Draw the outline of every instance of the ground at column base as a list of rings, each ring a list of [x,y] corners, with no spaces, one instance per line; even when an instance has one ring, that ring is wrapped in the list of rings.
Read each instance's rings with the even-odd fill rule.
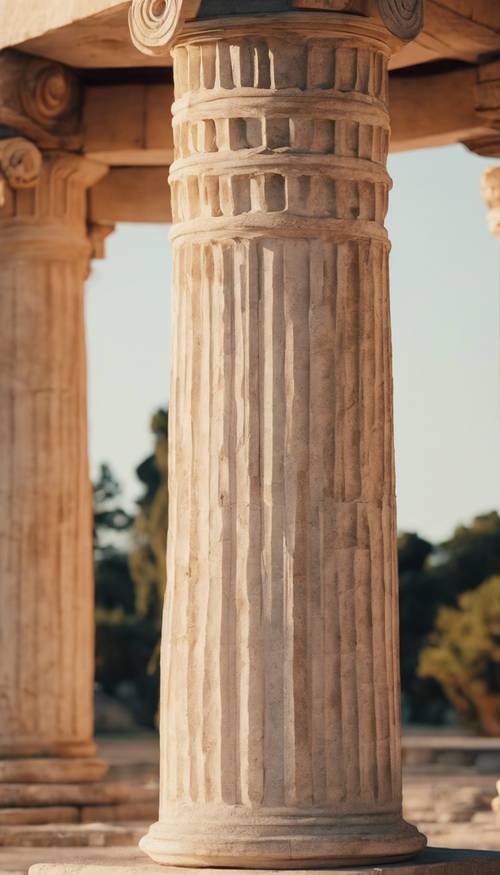
[[[67,849],[38,851],[39,862],[29,867],[29,875],[207,875],[207,869],[185,869],[159,866],[149,861],[139,852],[116,848],[105,850],[89,849]],[[500,853],[464,850],[453,850],[438,848],[428,848],[412,861],[373,866],[355,867],[327,870],[301,870],[304,875],[313,875],[319,871],[323,874],[330,872],[334,875],[500,875]],[[0,872],[12,875],[24,875],[27,871],[17,851],[12,856],[12,868],[8,868],[0,857]],[[209,875],[244,875],[250,870],[242,869],[211,869]],[[262,875],[274,875],[273,870],[261,870]]]

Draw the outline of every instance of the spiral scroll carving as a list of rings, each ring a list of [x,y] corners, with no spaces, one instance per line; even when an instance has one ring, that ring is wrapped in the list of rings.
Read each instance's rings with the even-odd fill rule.
[[[379,12],[384,23],[392,34],[404,40],[410,40],[416,37],[422,28],[423,24],[423,0],[378,0]]]
[[[150,55],[165,55],[169,53],[169,49],[176,36],[181,30],[185,20],[196,17],[202,0],[133,0],[129,12],[129,26],[132,40],[134,44],[142,53]]]
[[[0,141],[0,167],[3,175],[9,184],[15,189],[33,187],[38,181],[42,166],[42,157],[40,152],[34,144],[23,138],[14,138]]]
[[[20,88],[20,95],[23,106],[27,114],[35,121],[41,125],[49,128],[67,116],[75,109],[78,99],[77,81],[75,76],[64,66],[48,61],[36,59],[28,66]]]

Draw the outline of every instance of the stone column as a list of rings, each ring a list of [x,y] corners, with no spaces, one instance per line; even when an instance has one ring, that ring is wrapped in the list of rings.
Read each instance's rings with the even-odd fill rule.
[[[419,852],[426,840],[402,819],[396,537],[388,267],[389,243],[384,225],[390,181],[386,168],[389,134],[387,95],[390,34],[380,19],[339,13],[290,13],[193,21],[176,32],[173,51],[176,98],[174,113],[175,162],[171,169],[174,230],[175,339],[170,416],[170,493],[166,599],[162,648],[161,771],[160,817],[141,844],[154,860],[170,865],[293,868],[402,859]],[[161,10],[139,1],[131,13],[135,38],[151,10],[153,25]]]
[[[487,219],[489,231],[500,241],[500,164],[488,168],[483,172],[481,182],[481,192],[486,204],[488,208],[488,214]],[[492,807],[500,825],[500,779],[497,783],[497,788],[498,796],[492,800]],[[496,153],[500,154],[500,143],[497,137],[496,146]]]
[[[92,557],[92,508],[87,453],[86,368],[84,316],[84,283],[90,251],[86,228],[86,189],[106,171],[104,167],[72,153],[41,152],[32,144],[19,138],[0,142],[0,165],[3,172],[3,203],[0,214],[0,780],[17,781],[36,776],[22,757],[63,758],[42,766],[46,780],[94,780],[104,772],[104,763],[94,760],[93,715],[94,609]],[[87,758],[79,766],[73,758]]]

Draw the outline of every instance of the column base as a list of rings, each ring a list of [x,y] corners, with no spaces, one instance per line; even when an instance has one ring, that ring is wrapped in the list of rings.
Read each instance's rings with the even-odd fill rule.
[[[78,851],[69,848],[56,851],[37,851],[39,864],[31,865],[28,875],[157,875],[157,867],[134,853],[115,848],[106,851],[94,849],[82,849]],[[500,870],[500,854],[492,852],[428,848],[413,861],[399,864],[371,865],[346,870],[337,868],[333,870],[334,875],[497,875]],[[165,871],[171,875],[194,875],[205,870],[193,868],[188,870],[179,868],[170,868]],[[234,869],[214,869],[211,875],[241,875],[246,870]],[[314,875],[314,872],[304,870],[304,875]],[[272,875],[272,872],[263,870],[262,875]],[[19,858],[17,858],[17,869],[19,869]]]
[[[413,826],[408,824],[395,814],[365,814],[336,817],[326,814],[299,812],[265,812],[234,808],[224,811],[225,818],[211,816],[204,806],[204,818],[202,824],[195,819],[192,810],[188,808],[168,821],[162,820],[152,826],[140,843],[140,847],[156,862],[164,865],[184,867],[241,867],[247,869],[302,869],[309,866],[324,867],[404,860],[414,856],[426,846],[426,838]]]

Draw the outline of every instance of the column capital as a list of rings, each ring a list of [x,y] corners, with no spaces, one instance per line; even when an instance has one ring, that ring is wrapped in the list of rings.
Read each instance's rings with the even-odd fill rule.
[[[3,197],[0,202],[0,221],[2,225],[2,235],[0,241],[0,254],[13,246],[27,258],[54,257],[54,251],[62,257],[72,257],[78,252],[88,258],[91,248],[87,233],[86,214],[86,191],[108,172],[108,167],[79,154],[54,150],[40,152],[36,146],[23,138],[0,141],[0,184],[3,176]]]
[[[223,0],[214,7],[210,0],[154,0],[132,0],[129,12],[129,25],[133,43],[143,54],[167,56],[186,23],[199,19],[217,18],[221,16],[234,17],[293,12],[321,12],[375,18],[398,40],[409,41],[417,36],[423,25],[423,0],[276,0],[269,9],[270,3],[247,0],[239,4],[236,11],[233,0]]]
[[[488,207],[488,226],[491,233],[500,240],[500,164],[489,168],[483,172],[481,179],[481,194]]]
[[[62,148],[76,151],[81,145],[79,113],[79,93],[78,80],[74,73],[63,65],[48,59],[33,57],[9,49],[0,53],[0,125],[27,137],[42,148]]]

